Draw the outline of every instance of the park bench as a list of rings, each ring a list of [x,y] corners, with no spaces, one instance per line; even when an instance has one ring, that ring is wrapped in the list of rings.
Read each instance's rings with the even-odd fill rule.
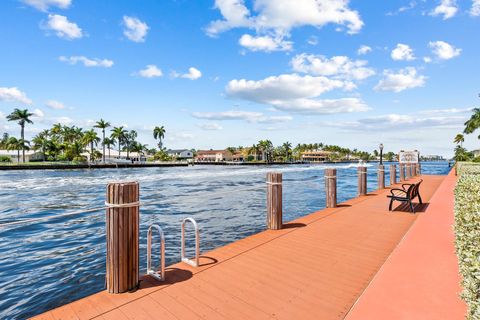
[[[419,182],[412,184],[402,184],[402,188],[394,188],[390,190],[391,194],[386,197],[390,198],[389,211],[393,211],[392,210],[393,201],[407,202],[412,212],[415,213],[414,207],[411,200],[418,198],[420,204],[422,204],[422,200],[419,191],[419,187],[423,180],[420,180]]]

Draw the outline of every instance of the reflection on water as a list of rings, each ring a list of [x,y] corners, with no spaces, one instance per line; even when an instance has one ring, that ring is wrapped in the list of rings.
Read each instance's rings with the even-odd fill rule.
[[[355,197],[357,185],[356,165],[337,165],[241,166],[203,166],[168,168],[151,168],[51,171],[0,171],[0,222],[37,217],[52,216],[70,211],[101,206],[105,199],[105,186],[107,182],[117,180],[138,180],[141,187],[141,241],[140,252],[142,272],[146,267],[146,232],[150,224],[157,223],[162,226],[166,237],[166,265],[179,261],[180,235],[180,221],[186,217],[194,217],[200,226],[202,251],[207,251],[263,230],[265,225],[265,176],[267,171],[275,170],[283,173],[284,187],[284,221],[289,221],[325,207],[323,171],[326,167],[337,167],[338,198],[339,202]],[[0,319],[23,319],[104,289],[105,256],[104,211],[97,212],[57,218],[35,223],[0,229]],[[427,174],[446,174],[448,169],[447,163],[423,163],[423,172]],[[376,175],[373,165],[369,164],[368,190],[376,189]],[[388,186],[389,174],[386,169],[386,180]]]

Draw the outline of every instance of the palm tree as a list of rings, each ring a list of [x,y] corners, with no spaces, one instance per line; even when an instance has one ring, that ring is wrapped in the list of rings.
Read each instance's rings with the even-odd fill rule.
[[[43,130],[43,131],[37,134],[32,140],[34,144],[33,149],[36,150],[41,150],[42,154],[42,158],[44,162],[46,159],[45,154],[46,156],[46,150],[48,146],[49,142],[48,138],[49,134],[49,130]]]
[[[471,117],[468,121],[466,121],[464,125],[465,125],[464,133],[466,134],[470,134],[472,133],[480,127],[480,108],[474,108],[473,111],[473,113]]]
[[[23,139],[18,139],[14,137],[10,137],[7,142],[7,150],[16,150],[17,152],[17,163],[21,162],[20,161],[20,150],[29,150],[29,142]],[[24,157],[23,155],[23,159],[24,161]]]
[[[17,121],[21,128],[21,140],[25,141],[24,132],[26,122],[27,123],[33,124],[33,122],[30,118],[33,114],[28,111],[28,109],[25,109],[21,110],[17,108],[15,108],[13,112],[7,116],[8,121]],[[24,163],[25,161],[25,150],[26,149],[22,148],[22,157]]]
[[[115,143],[114,139],[107,137],[106,136],[103,140],[103,144],[105,148],[105,145],[108,149],[108,154],[109,158],[111,157],[110,152],[111,146],[114,146],[115,144]]]
[[[160,150],[162,149],[163,143],[162,145],[162,140],[164,137],[166,131],[165,130],[164,126],[159,127],[157,126],[156,126],[153,131],[153,135],[154,139],[158,139],[159,140],[158,145]]]
[[[454,143],[459,144],[461,145],[459,146],[462,146],[465,139],[464,140],[464,135],[462,134],[457,134],[454,139]]]
[[[283,143],[283,145],[282,146],[285,152],[285,156],[287,161],[289,161],[289,156],[291,151],[292,145],[291,143],[287,141],[288,142]]]
[[[94,126],[96,128],[98,128],[102,130],[102,144],[103,148],[102,157],[103,163],[105,163],[105,129],[109,127],[110,127],[110,123],[105,121],[102,119],[98,120]]]
[[[118,155],[120,158],[121,152],[121,147],[122,143],[125,139],[127,132],[122,125],[119,127],[114,127],[112,130],[111,136],[110,137],[115,140],[116,139],[118,143]]]
[[[96,132],[92,129],[87,131],[86,131],[83,136],[82,141],[85,146],[90,145],[90,161],[93,161],[94,159],[94,145],[97,145],[101,140],[98,136]]]
[[[135,130],[131,130],[131,131],[125,134],[126,146],[127,155],[127,159],[129,159],[129,154],[131,147],[134,143],[138,135],[136,131]]]

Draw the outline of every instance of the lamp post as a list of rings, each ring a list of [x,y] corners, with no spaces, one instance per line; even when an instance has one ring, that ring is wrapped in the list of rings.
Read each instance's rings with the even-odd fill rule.
[[[380,165],[383,165],[383,143],[380,143],[379,147],[380,151]]]

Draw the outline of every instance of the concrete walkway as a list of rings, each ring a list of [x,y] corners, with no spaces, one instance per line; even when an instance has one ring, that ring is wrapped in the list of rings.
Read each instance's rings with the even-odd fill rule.
[[[345,319],[350,320],[379,319],[398,320],[402,319],[437,320],[441,319],[460,320],[465,318],[466,306],[459,296],[461,291],[457,260],[455,253],[453,228],[454,218],[453,208],[454,202],[453,190],[456,182],[456,178],[452,170],[430,201],[430,205],[425,213],[420,216],[371,283]]]
[[[104,291],[61,307],[36,317],[42,319],[209,319],[343,319],[403,237],[417,217],[422,215],[427,205],[417,207],[421,213],[415,214],[398,211],[388,212],[388,190],[382,190],[345,202],[337,208],[321,210],[285,225],[284,229],[277,231],[265,231],[204,254],[199,268],[192,268],[185,264],[179,263],[167,269],[165,283],[156,282],[149,277],[144,277],[140,289],[132,293],[113,295]],[[424,176],[421,191],[424,201],[428,202],[445,176]],[[389,319],[380,317],[370,317],[365,319]]]

